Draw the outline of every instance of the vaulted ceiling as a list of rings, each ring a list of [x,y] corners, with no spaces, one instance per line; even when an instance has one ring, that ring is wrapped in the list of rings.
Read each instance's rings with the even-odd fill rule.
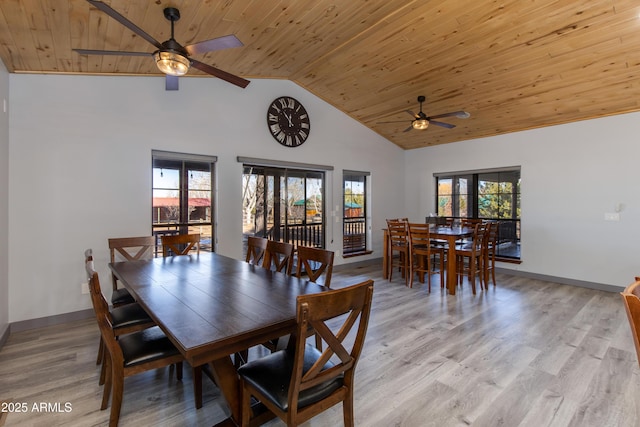
[[[277,78],[290,79],[404,149],[435,145],[640,110],[640,4],[635,0],[446,0],[306,0],[157,0],[151,1],[107,0],[103,1],[160,42],[170,38],[170,24],[163,15],[164,7],[178,7],[182,16],[175,26],[175,39],[185,45],[234,33],[245,46],[194,56],[198,60],[244,78]],[[84,0],[1,0],[0,5],[0,58],[11,73],[123,74],[159,75],[152,57],[78,55],[72,48],[153,52],[154,46]],[[448,117],[438,120],[456,125],[452,130],[431,124],[428,129],[405,131],[413,120],[406,110],[418,113],[418,95],[427,97],[423,109],[428,116],[460,110],[469,111],[471,118]],[[191,68],[189,76],[206,76],[201,72]]]

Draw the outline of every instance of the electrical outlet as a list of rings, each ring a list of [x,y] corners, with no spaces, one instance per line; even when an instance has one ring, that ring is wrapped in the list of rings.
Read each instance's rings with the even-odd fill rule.
[[[618,213],[605,213],[605,221],[620,221],[620,214]]]
[[[89,294],[89,287],[88,282],[85,282],[81,283],[81,294]]]

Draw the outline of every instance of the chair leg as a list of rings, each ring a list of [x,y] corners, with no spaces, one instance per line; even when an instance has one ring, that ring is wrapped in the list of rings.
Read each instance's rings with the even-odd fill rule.
[[[176,377],[178,381],[181,381],[183,378],[183,362],[179,362],[175,364],[176,368]]]
[[[112,385],[112,380],[111,363],[110,358],[107,354],[103,363],[102,369],[106,372],[103,390],[103,397],[100,410],[105,410],[108,406]]]
[[[346,397],[343,403],[343,418],[345,427],[354,427],[353,402],[353,389],[350,387]]]
[[[245,387],[244,383],[241,380],[241,390],[242,422],[242,426],[245,427],[249,426],[251,419],[253,415],[251,407],[251,395],[249,391]]]
[[[445,285],[445,270],[444,253],[439,254],[440,262],[440,275],[441,289],[444,289]]]
[[[494,287],[496,286],[495,271],[495,259],[492,259],[491,264],[491,274]]]
[[[104,355],[104,346],[102,336],[100,337],[98,353],[96,363],[96,365],[99,365],[105,361],[103,361]]]
[[[112,386],[113,388],[111,409],[109,425],[111,427],[117,427],[119,419],[123,397],[123,385],[124,379],[122,370],[121,372],[120,370],[119,375],[115,372],[113,373]]]
[[[103,356],[104,359],[102,363],[99,381],[99,385],[101,385],[105,384],[105,380],[107,375],[108,375],[108,370],[109,368],[107,367],[106,358]]]

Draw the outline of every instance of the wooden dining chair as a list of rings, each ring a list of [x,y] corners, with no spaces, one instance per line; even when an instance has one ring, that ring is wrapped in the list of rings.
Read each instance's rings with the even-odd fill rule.
[[[330,287],[332,273],[334,260],[334,252],[319,248],[298,246],[297,251],[297,259],[296,272],[295,276],[299,278],[305,275],[313,282],[322,285],[326,287]]]
[[[334,259],[334,252],[320,248],[297,246],[297,254],[296,277],[301,278],[306,275],[310,281],[324,286],[330,288],[331,279]],[[322,342],[319,335],[310,329],[308,336],[315,335],[316,348],[322,350]]]
[[[483,288],[483,268],[484,254],[485,236],[487,228],[487,223],[475,223],[473,236],[471,241],[456,246],[456,259],[458,283],[462,283],[465,276],[467,277],[471,285],[473,294],[476,295],[476,275],[478,278],[481,288]]]
[[[632,335],[636,352],[637,359],[640,366],[640,277],[636,277],[634,283],[626,287],[624,291],[620,293],[624,304]]]
[[[110,397],[111,397],[111,409],[109,421],[109,427],[117,427],[123,399],[124,385],[124,378],[139,373],[175,364],[177,380],[182,380],[182,369],[183,357],[158,326],[116,337],[108,308],[108,304],[101,291],[99,281],[98,273],[94,271],[89,281],[89,286],[92,302],[103,342],[106,349],[106,355],[104,363],[106,367],[106,379],[104,385],[101,410],[107,409]]]
[[[279,242],[271,240],[268,240],[263,261],[263,268],[272,269],[279,272],[284,272],[290,275],[292,271],[293,257],[294,245],[284,242]]]
[[[118,336],[146,329],[155,326],[155,322],[151,318],[138,303],[132,303],[112,308],[110,311],[106,300],[103,296],[105,309],[109,317],[109,322],[113,330],[113,335]],[[104,361],[105,359],[105,347],[103,338],[101,336],[96,363],[98,365],[102,364],[100,379],[98,384],[103,384],[105,380],[106,369]],[[95,271],[93,258],[91,249],[85,250],[85,268],[90,285],[91,280]],[[97,292],[98,290],[102,296],[99,281],[95,281],[93,285],[98,287]]]
[[[260,237],[252,236],[247,237],[247,249],[245,261],[248,263],[256,265],[261,265],[267,247],[268,239]]]
[[[155,236],[143,236],[141,237],[109,238],[108,242],[110,253],[110,263],[121,261],[135,261],[152,258],[155,250]],[[112,274],[112,290],[111,303],[114,307],[135,302],[135,300],[128,291],[127,289],[118,287],[118,282],[116,276]]]
[[[194,234],[188,234],[166,235],[161,236],[162,247],[163,251],[163,257],[174,256],[189,255],[192,250],[195,250],[199,256],[200,250],[200,236],[199,232]]]
[[[394,219],[387,220],[387,224],[389,237],[390,252],[389,275],[388,274],[389,280],[391,282],[394,268],[397,267],[402,273],[402,275],[405,279],[405,283],[408,287],[409,277],[409,250],[407,221]],[[398,254],[397,261],[394,255],[394,252]]]
[[[430,293],[431,289],[431,274],[434,273],[432,266],[432,256],[438,255],[440,262],[440,276],[441,288],[444,288],[444,281],[445,271],[444,262],[445,248],[441,245],[434,244],[430,232],[429,224],[423,223],[408,223],[409,247],[409,268],[410,274],[409,287],[413,286],[414,275],[418,274],[421,282],[424,282],[424,275],[427,274],[428,289]]]
[[[373,281],[369,280],[359,284],[344,288],[313,294],[297,296],[296,331],[287,348],[247,363],[238,369],[242,392],[242,426],[249,426],[252,418],[252,395],[289,426],[296,426],[342,401],[344,425],[348,427],[354,426],[353,399],[355,370],[363,347],[370,313],[373,290]],[[305,342],[306,331],[310,329],[315,329],[328,346],[322,352]],[[345,339],[351,331],[356,331],[353,338]]]
[[[496,285],[495,272],[495,264],[498,245],[498,240],[499,222],[493,221],[488,223],[485,239],[484,250],[483,280],[485,289],[488,289],[489,279],[490,277],[495,288]]]

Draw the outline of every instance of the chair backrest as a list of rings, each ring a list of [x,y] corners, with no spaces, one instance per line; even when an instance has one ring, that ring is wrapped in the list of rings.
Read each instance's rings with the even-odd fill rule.
[[[109,237],[108,242],[110,253],[110,262],[127,261],[134,261],[153,258],[155,255],[155,250],[156,240],[154,236],[142,236],[140,237],[110,238]],[[114,291],[118,288],[117,279],[113,274],[112,276],[112,287]]]
[[[497,242],[499,227],[499,222],[493,221],[488,223],[487,227],[486,236],[486,248],[491,255],[495,256],[496,246],[497,248]]]
[[[109,305],[102,292],[97,272],[94,270],[94,266],[92,254],[92,250],[88,248],[85,252],[85,268],[87,272],[89,291],[96,316],[99,323],[101,317],[105,317],[109,323],[111,321],[109,309]]]
[[[488,223],[478,222],[473,225],[474,231],[470,249],[473,249],[474,251],[479,253],[483,251],[485,247],[487,233],[488,227]]]
[[[108,243],[110,251],[110,258],[112,263],[120,260],[127,261],[134,261],[152,258],[154,255],[156,241],[154,236],[142,236],[140,237],[108,238]]]
[[[403,220],[387,220],[388,231],[390,242],[392,247],[402,247],[407,246],[408,242],[408,231],[407,222]]]
[[[85,257],[85,268],[87,276],[87,280],[90,280],[93,273],[95,271],[93,258],[92,253],[92,249],[86,249],[84,253]]]
[[[368,325],[373,291],[373,280],[368,280],[359,284],[344,288],[319,293],[297,296],[297,320],[296,337],[304,337],[294,340],[295,349],[292,375],[289,389],[288,406],[290,412],[298,409],[298,398],[301,391],[344,375],[344,387],[353,387],[353,378],[356,366],[362,350]],[[306,334],[312,328],[327,344],[325,349],[315,363],[308,369],[304,366],[305,358]],[[341,316],[340,324],[336,326],[332,321],[333,330],[327,326],[328,322]],[[351,330],[356,330],[355,336],[346,340]],[[330,360],[335,363],[325,366]],[[296,414],[289,414],[294,420]]]
[[[640,366],[640,278],[637,276],[635,282],[627,287],[621,294],[624,304],[633,337],[637,358]]]
[[[194,234],[163,235],[161,238],[163,250],[163,257],[167,257],[173,255],[179,256],[182,255],[188,255],[191,250],[195,248],[197,255],[200,251],[200,236],[199,232]]]
[[[260,265],[263,259],[267,246],[268,241],[266,238],[251,236],[249,236],[247,240],[247,248],[246,257],[245,261],[251,264]]]
[[[423,251],[428,252],[431,246],[431,242],[430,229],[429,224],[425,223],[408,223],[408,235],[409,245],[412,252],[419,251]]]
[[[330,287],[334,258],[334,252],[318,248],[298,246],[297,251],[297,258],[296,277],[302,277],[303,273],[307,275],[311,281],[325,286]]]
[[[99,280],[98,273],[94,271],[89,280],[89,288],[93,306],[97,321],[104,345],[109,354],[111,363],[121,367],[123,363],[123,355],[121,347],[118,345],[112,325],[110,313],[108,309],[108,304],[101,291]]]
[[[279,272],[284,272],[287,274],[291,274],[292,268],[294,245],[287,243],[268,240],[263,262],[263,267],[269,269],[275,268],[274,269]]]

